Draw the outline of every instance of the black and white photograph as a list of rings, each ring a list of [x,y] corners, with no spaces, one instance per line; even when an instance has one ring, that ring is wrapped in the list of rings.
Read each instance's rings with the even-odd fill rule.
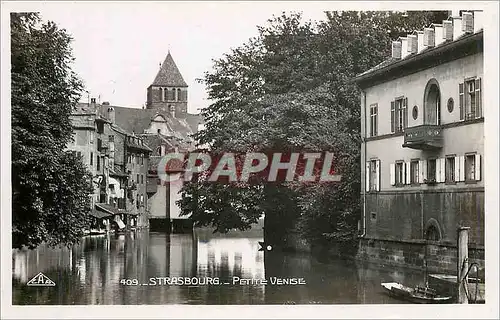
[[[498,2],[282,2],[260,1],[24,2],[2,1],[1,215],[2,277],[2,319],[63,317],[68,318],[360,318],[393,317],[498,318],[498,209],[498,103]]]

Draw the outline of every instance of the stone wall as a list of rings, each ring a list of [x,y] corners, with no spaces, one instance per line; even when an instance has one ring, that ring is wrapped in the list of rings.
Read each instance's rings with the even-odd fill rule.
[[[484,246],[484,188],[471,188],[450,190],[441,189],[400,192],[383,192],[366,195],[366,234],[368,238],[402,241],[423,240],[426,236],[426,232],[431,225],[438,229],[441,241],[445,244],[454,244],[456,240],[456,226],[466,226],[471,228],[469,238],[471,245]]]
[[[358,253],[356,259],[371,262],[384,266],[392,266],[425,270],[426,268],[429,273],[444,273],[457,275],[457,246],[441,244],[435,242],[415,241],[409,241],[405,242],[399,241],[391,241],[376,239],[360,238]],[[468,251],[469,257],[469,261],[478,263],[480,267],[479,277],[484,279],[485,270],[484,257],[484,248],[470,246]]]

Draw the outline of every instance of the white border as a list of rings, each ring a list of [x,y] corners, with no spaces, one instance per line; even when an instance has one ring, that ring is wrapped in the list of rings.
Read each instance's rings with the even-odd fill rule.
[[[11,306],[12,286],[11,271],[11,241],[10,232],[11,220],[10,151],[10,56],[9,11],[35,11],[52,6],[56,6],[63,2],[2,2],[2,44],[1,67],[2,73],[1,102],[1,184],[2,188],[1,197],[1,249],[2,260],[1,269],[1,306],[2,318],[42,319],[55,317],[62,318],[119,318],[123,319],[140,318],[190,318],[194,319],[211,318],[225,319],[230,318],[372,318],[376,317],[393,318],[451,318],[476,319],[482,317],[494,318],[499,316],[498,301],[498,235],[499,217],[498,158],[499,132],[498,128],[499,110],[498,88],[499,84],[498,19],[499,4],[495,1],[483,2],[320,2],[279,2],[227,3],[232,8],[250,6],[262,6],[263,10],[306,10],[312,8],[326,10],[398,10],[469,9],[483,9],[485,13],[484,51],[485,151],[484,161],[485,177],[486,271],[486,305],[445,305],[441,306],[399,305],[336,305],[276,306],[143,306]],[[117,5],[117,3],[78,2],[78,5]],[[165,5],[157,2],[136,3],[128,5]],[[181,4],[199,6],[205,4],[189,2]],[[218,2],[215,4],[223,6],[226,2]]]

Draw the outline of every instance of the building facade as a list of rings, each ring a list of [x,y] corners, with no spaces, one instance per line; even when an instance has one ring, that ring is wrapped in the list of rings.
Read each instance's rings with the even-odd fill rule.
[[[74,141],[67,148],[81,157],[83,162],[92,174],[93,194],[91,195],[92,209],[91,215],[94,219],[90,232],[100,233],[112,230],[118,231],[130,228],[141,228],[149,226],[147,213],[146,188],[148,161],[151,150],[145,144],[142,138],[128,132],[116,125],[113,108],[106,103],[98,105],[93,97],[89,103],[79,103],[71,117],[74,131]]]
[[[401,265],[440,271],[456,272],[457,227],[470,227],[469,240],[469,258],[484,266],[484,171],[482,167],[484,150],[484,120],[482,92],[483,62],[482,12],[457,12],[447,20],[403,37],[392,43],[392,57],[373,68],[357,76],[355,80],[361,90],[362,165],[363,201],[363,214],[360,225],[361,238],[358,256],[362,259],[388,264]]]

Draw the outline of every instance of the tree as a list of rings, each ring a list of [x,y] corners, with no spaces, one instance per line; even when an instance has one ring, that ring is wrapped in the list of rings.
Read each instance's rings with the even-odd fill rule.
[[[214,187],[203,181],[185,184],[183,199],[179,202],[184,214],[192,214],[197,224],[214,226],[216,231],[226,231],[232,228],[246,229],[259,213],[265,213],[265,228],[275,235],[276,242],[281,239],[287,228],[294,229],[298,227],[304,237],[314,243],[329,241],[351,242],[355,239],[360,211],[360,105],[358,88],[349,80],[381,62],[390,54],[390,40],[411,30],[419,29],[442,16],[436,13],[409,13],[406,19],[402,13],[384,12],[326,12],[326,20],[317,22],[302,21],[300,13],[283,14],[269,20],[267,26],[258,27],[258,35],[214,62],[213,70],[206,73],[204,79],[212,104],[202,111],[206,125],[195,137],[203,144],[209,144],[213,152],[330,151],[334,153],[336,169],[343,175],[341,184],[262,183],[260,188],[249,190],[240,186]],[[195,193],[202,193],[205,199],[224,199],[223,202],[213,200],[203,205],[196,205]],[[252,206],[235,205],[246,199],[251,202]],[[212,214],[224,211],[224,215]]]
[[[52,22],[42,23],[38,13],[11,13],[11,46],[12,156],[12,225],[13,247],[18,248],[26,246],[32,249],[44,241],[53,246],[61,244],[70,245],[78,241],[88,223],[88,213],[90,209],[91,177],[79,158],[64,150],[72,138],[72,129],[70,115],[79,100],[82,84],[69,65],[73,60],[70,45],[71,37]]]

